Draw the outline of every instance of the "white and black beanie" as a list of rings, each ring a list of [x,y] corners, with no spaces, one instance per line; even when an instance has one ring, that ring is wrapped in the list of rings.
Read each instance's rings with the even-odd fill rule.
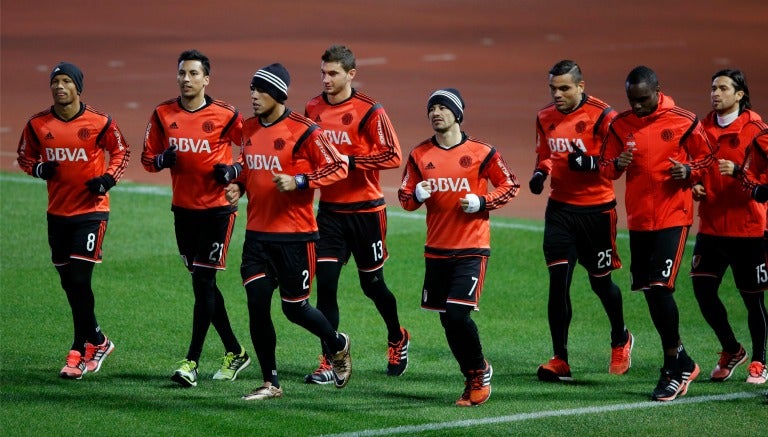
[[[447,88],[434,91],[430,96],[428,100],[427,107],[428,112],[433,105],[440,104],[449,108],[454,115],[458,123],[463,122],[463,112],[465,105],[463,100],[458,90],[453,88]]]
[[[75,85],[78,93],[81,93],[83,88],[83,73],[78,67],[73,64],[66,62],[60,62],[55,66],[51,72],[49,82],[51,82],[56,75],[65,75],[71,78]]]
[[[282,103],[288,98],[287,93],[290,82],[290,76],[286,68],[281,63],[274,63],[260,69],[253,75],[250,86],[251,90],[257,88],[264,91],[276,100],[277,102]]]

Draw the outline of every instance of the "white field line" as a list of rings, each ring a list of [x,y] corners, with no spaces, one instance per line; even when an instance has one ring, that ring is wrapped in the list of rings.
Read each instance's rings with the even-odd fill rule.
[[[320,437],[353,437],[390,435],[463,428],[518,422],[554,417],[579,416],[619,411],[636,410],[702,403],[726,401],[760,396],[764,394],[758,393],[742,392],[724,395],[717,395],[681,398],[673,402],[655,402],[649,401],[591,407],[544,411],[486,418],[443,422],[437,422],[415,425],[376,429],[362,430],[336,434],[327,434]]]

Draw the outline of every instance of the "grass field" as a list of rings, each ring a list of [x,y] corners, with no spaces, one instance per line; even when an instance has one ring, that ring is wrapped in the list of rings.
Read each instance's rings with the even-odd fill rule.
[[[212,328],[201,359],[201,378],[197,388],[180,389],[168,378],[185,354],[190,335],[192,296],[190,280],[175,252],[169,187],[123,184],[112,191],[112,212],[104,248],[105,260],[93,274],[98,320],[117,348],[98,374],[88,374],[80,381],[61,380],[58,375],[72,338],[71,314],[49,258],[45,224],[46,185],[25,175],[2,173],[0,177],[0,371],[2,412],[0,430],[3,435],[74,435],[80,433],[114,435],[391,435],[395,434],[444,435],[765,435],[768,422],[767,387],[746,384],[744,366],[727,383],[709,383],[707,376],[718,359],[719,344],[697,308],[687,274],[691,248],[678,280],[677,300],[680,308],[682,337],[691,355],[702,366],[702,374],[685,397],[668,404],[650,403],[648,396],[656,382],[661,361],[660,344],[641,294],[629,292],[629,257],[626,233],[620,234],[619,249],[626,267],[613,275],[623,291],[626,321],[636,338],[631,371],[621,378],[608,374],[609,340],[607,320],[580,267],[572,288],[574,313],[569,347],[574,383],[562,384],[541,383],[535,378],[536,367],[552,355],[546,318],[547,275],[541,251],[542,222],[493,218],[493,248],[480,312],[474,314],[488,358],[494,366],[493,395],[486,405],[466,410],[452,405],[463,389],[463,380],[449,351],[436,314],[419,310],[424,232],[423,212],[408,213],[391,206],[388,242],[391,256],[386,268],[387,282],[397,295],[401,321],[412,333],[409,370],[400,378],[385,377],[386,349],[384,326],[373,306],[358,289],[353,264],[344,270],[342,279],[341,328],[351,335],[354,372],[347,389],[304,385],[302,376],[315,367],[319,346],[315,337],[284,319],[275,296],[273,314],[278,334],[278,363],[285,398],[264,402],[244,402],[239,397],[262,383],[256,362],[234,382],[210,381],[224,351]],[[252,355],[245,298],[238,274],[245,219],[243,207],[228,258],[229,269],[218,276],[236,334]],[[751,350],[744,307],[729,276],[720,289],[738,338]]]

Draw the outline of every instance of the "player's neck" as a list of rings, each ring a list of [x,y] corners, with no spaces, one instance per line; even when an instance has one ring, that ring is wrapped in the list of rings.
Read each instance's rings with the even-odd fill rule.
[[[352,94],[352,90],[351,86],[345,88],[340,92],[333,95],[327,94],[326,95],[328,102],[332,104],[337,104],[342,102],[350,98]]]
[[[181,99],[181,104],[186,110],[191,111],[195,111],[205,106],[206,102],[205,96],[204,92],[199,94],[193,97],[189,98],[182,96]]]
[[[461,129],[458,123],[452,126],[451,128],[444,132],[435,132],[435,138],[437,142],[442,148],[449,149],[461,143],[462,137]]]
[[[58,117],[64,120],[69,120],[79,113],[81,107],[81,103],[79,99],[75,99],[70,103],[65,105],[55,104],[53,106],[54,111]]]

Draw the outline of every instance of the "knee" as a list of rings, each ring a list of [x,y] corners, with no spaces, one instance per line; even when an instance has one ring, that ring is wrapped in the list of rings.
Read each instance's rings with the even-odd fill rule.
[[[365,295],[369,298],[373,299],[388,293],[389,291],[384,280],[382,269],[379,269],[373,272],[359,272],[359,278],[361,287]]]
[[[471,308],[463,305],[448,304],[445,312],[441,313],[440,316],[441,323],[444,328],[448,329],[452,327],[458,327],[467,324],[470,318],[470,314]]]
[[[282,310],[288,320],[293,323],[298,324],[299,321],[302,320],[304,314],[308,308],[308,303],[306,299],[299,302],[290,302],[282,301]]]

